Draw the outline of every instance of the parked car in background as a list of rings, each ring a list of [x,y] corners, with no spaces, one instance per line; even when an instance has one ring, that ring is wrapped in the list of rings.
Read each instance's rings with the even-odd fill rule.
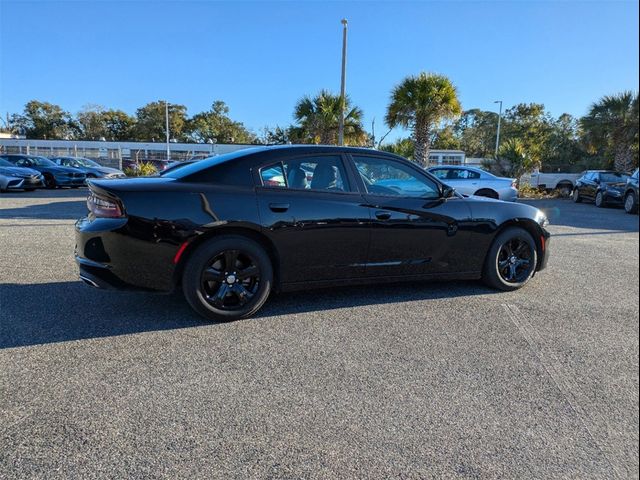
[[[637,168],[629,178],[628,178],[624,196],[624,203],[625,211],[630,214],[634,214],[638,213],[639,185],[639,171]]]
[[[0,193],[9,190],[22,190],[31,191],[44,186],[44,180],[42,175],[38,171],[27,168],[18,167],[6,160],[0,158]]]
[[[246,318],[259,310],[272,290],[283,291],[317,287],[427,279],[482,279],[493,288],[507,291],[521,288],[547,263],[550,235],[546,229],[548,221],[542,211],[529,205],[462,196],[417,165],[393,154],[362,148],[319,146],[283,146],[246,149],[192,163],[161,176],[116,180],[92,180],[87,204],[90,214],[76,223],[76,257],[82,281],[94,287],[168,292],[180,287],[192,308],[207,319],[227,321]],[[302,165],[313,171],[311,183]]]
[[[86,176],[84,172],[74,168],[59,166],[47,158],[39,156],[16,154],[2,154],[0,157],[19,167],[24,167],[36,170],[42,174],[44,178],[44,183],[46,188],[66,187],[77,188],[84,185],[86,180]]]
[[[76,168],[86,174],[87,179],[94,178],[123,178],[127,176],[121,170],[109,167],[105,167],[93,160],[82,157],[61,156],[49,158],[55,163],[60,166]]]
[[[582,177],[583,173],[543,173],[538,170],[534,170],[532,173],[523,175],[521,178],[521,184],[528,184],[532,187],[544,190],[558,190],[568,196],[572,193],[578,179]]]
[[[439,179],[444,183],[454,188],[460,193],[464,195],[469,195],[481,196],[508,201],[516,201],[518,197],[517,180],[512,178],[498,177],[484,170],[475,167],[457,166],[436,166],[428,169],[428,171]]]
[[[597,207],[604,207],[608,205],[622,205],[626,187],[629,175],[619,172],[604,170],[590,170],[585,172],[578,180],[572,194],[573,201],[578,203],[584,200],[589,200],[594,202]]]
[[[183,161],[176,161],[169,164],[168,164],[166,168],[160,172],[159,171],[159,175],[163,175],[174,170],[190,164],[194,163],[199,160],[193,159],[189,160]]]

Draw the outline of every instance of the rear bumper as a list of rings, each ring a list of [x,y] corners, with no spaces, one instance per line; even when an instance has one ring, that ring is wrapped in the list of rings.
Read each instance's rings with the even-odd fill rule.
[[[511,188],[500,190],[499,193],[500,200],[506,201],[513,202],[517,201],[519,197],[519,193],[517,189],[512,187]]]
[[[95,288],[168,292],[174,289],[173,275],[175,270],[173,259],[178,246],[168,243],[158,243],[154,236],[154,225],[130,225],[130,218],[104,218],[94,219],[84,218],[77,221],[75,227],[76,235],[75,260],[79,267],[80,279]]]

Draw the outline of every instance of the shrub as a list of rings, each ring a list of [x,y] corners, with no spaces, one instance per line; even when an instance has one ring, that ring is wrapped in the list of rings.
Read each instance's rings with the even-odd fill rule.
[[[157,168],[150,162],[144,162],[137,164],[133,167],[125,168],[124,173],[128,176],[134,177],[143,176],[149,176],[156,175],[158,172]]]

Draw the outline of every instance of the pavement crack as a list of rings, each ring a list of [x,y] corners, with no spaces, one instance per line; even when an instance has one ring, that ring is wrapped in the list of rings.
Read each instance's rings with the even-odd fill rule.
[[[578,398],[581,394],[580,388],[576,381],[563,372],[564,368],[557,357],[544,341],[526,317],[515,304],[501,304],[511,321],[517,328],[557,389],[581,423],[585,430],[605,459],[617,478],[624,478],[614,465],[602,446],[603,442],[598,440],[593,432],[594,428],[589,426],[589,419],[600,415],[593,413],[588,413],[581,403]],[[604,419],[599,419],[604,423]]]

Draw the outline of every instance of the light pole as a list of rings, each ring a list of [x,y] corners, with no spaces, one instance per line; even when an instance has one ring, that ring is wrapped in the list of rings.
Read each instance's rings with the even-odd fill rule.
[[[346,67],[347,39],[347,20],[342,18],[341,22],[343,26],[342,60],[341,73],[341,82],[340,105],[340,112],[338,136],[338,143],[340,146],[344,145],[344,124],[345,102]]]
[[[494,102],[495,103],[499,103],[500,107],[499,108],[499,113],[497,129],[496,143],[495,152],[495,157],[496,161],[498,159],[498,155],[500,139],[501,117],[503,103],[502,99]]]
[[[167,161],[170,160],[170,141],[169,120],[169,106],[168,101],[165,100],[165,116],[166,138],[166,149]]]

